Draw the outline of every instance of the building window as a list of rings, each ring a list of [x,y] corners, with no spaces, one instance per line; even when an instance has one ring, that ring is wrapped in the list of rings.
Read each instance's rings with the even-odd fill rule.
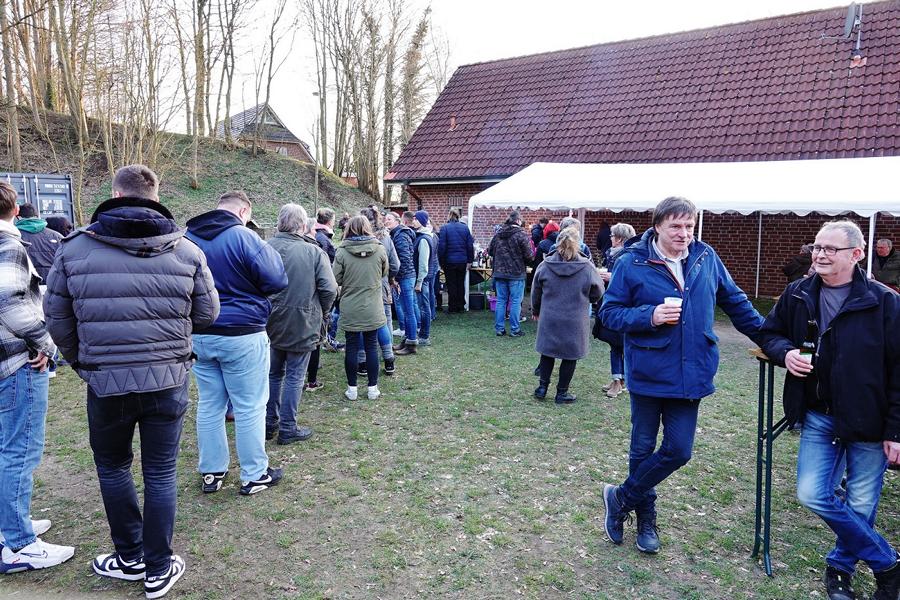
[[[279,146],[277,149],[278,154],[285,156],[289,155],[288,149],[286,147]]]

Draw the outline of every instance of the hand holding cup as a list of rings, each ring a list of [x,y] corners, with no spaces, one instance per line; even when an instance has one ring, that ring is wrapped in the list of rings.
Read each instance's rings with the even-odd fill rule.
[[[682,309],[682,305],[683,299],[679,297],[666,297],[663,304],[658,305],[654,310],[653,317],[653,324],[657,326],[664,324],[676,324],[679,322]]]

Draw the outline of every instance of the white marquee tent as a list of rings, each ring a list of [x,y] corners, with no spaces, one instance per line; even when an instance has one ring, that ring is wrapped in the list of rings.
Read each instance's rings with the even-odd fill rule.
[[[691,199],[701,211],[697,237],[702,237],[703,212],[759,214],[759,230],[757,254],[757,291],[763,214],[794,213],[802,216],[814,212],[830,215],[852,213],[869,218],[869,248],[873,247],[876,214],[881,212],[900,217],[900,157],[861,158],[746,162],[690,163],[535,163],[471,198],[467,209],[471,228],[476,207],[564,210],[577,211],[583,223],[585,210],[624,211],[651,211],[661,199],[670,196],[681,196]],[[867,252],[870,271],[872,252]]]

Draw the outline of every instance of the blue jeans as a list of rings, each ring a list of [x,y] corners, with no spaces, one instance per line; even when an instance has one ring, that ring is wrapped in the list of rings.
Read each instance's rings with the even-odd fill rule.
[[[12,374],[0,380],[0,530],[5,538],[5,544],[12,550],[17,551],[35,541],[35,537],[30,519],[33,484],[33,472],[40,462],[44,445],[45,433],[45,421],[48,405],[49,378],[47,372],[35,371],[27,363]]]
[[[497,300],[495,312],[495,332],[505,332],[506,310],[509,303],[509,310],[510,330],[513,332],[518,332],[520,328],[521,307],[525,286],[525,279],[503,279],[495,278],[495,283],[497,296]]]
[[[268,376],[270,359],[268,338],[265,331],[241,336],[193,335],[193,345],[198,358],[193,370],[198,386],[197,427],[199,458],[199,471],[203,473],[224,472],[228,470],[230,457],[225,425],[225,413],[228,400],[232,402],[235,418],[235,444],[240,464],[240,476],[242,481],[256,480],[267,472],[268,464],[264,438],[266,407],[269,395],[269,383]]]
[[[148,574],[159,575],[169,568],[176,511],[177,488],[176,468],[184,417],[188,407],[188,381],[186,377],[183,385],[159,391],[104,397],[97,397],[88,386],[87,407],[89,433],[102,496],[115,549],[128,562],[144,556]],[[144,503],[142,516],[131,469],[133,459],[132,444],[135,426],[140,428],[141,461]]]
[[[400,294],[397,289],[391,286],[391,291],[393,303],[393,309],[398,322],[398,328],[403,329],[405,325],[405,315],[400,298]]]
[[[417,341],[418,337],[418,328],[416,295],[414,290],[415,286],[415,277],[407,277],[399,281],[400,289],[400,308],[398,311],[398,315],[402,313],[404,320],[402,324],[405,334],[406,339],[411,342]]]
[[[655,510],[656,491],[654,487],[690,460],[698,415],[699,401],[692,400],[650,397],[631,392],[632,427],[629,454],[629,476],[620,488],[621,498],[626,508],[635,508],[639,514],[652,514]],[[663,438],[658,450],[656,445],[660,423],[663,427]]]
[[[611,374],[613,379],[624,380],[624,355],[622,347],[614,346],[610,346],[610,352]]]
[[[269,384],[269,395],[266,410],[266,430],[274,432],[277,428],[280,435],[288,437],[297,433],[297,424],[296,420],[297,410],[302,397],[303,387],[311,352],[289,352],[281,349],[271,348],[270,353]]]
[[[357,357],[360,350],[364,351],[367,370],[368,386],[377,386],[379,372],[378,353],[378,330],[361,332],[346,332],[345,371],[349,387],[357,385],[358,366]]]
[[[431,320],[434,321],[437,316],[437,297],[438,275],[437,271],[433,274],[429,274],[425,279],[429,282],[430,298]]]
[[[432,297],[429,278],[427,277],[422,281],[421,291],[416,292],[417,305],[416,306],[416,313],[419,329],[419,337],[427,340],[430,336],[430,327],[433,319],[431,303]]]
[[[837,536],[835,548],[825,557],[828,564],[845,572],[853,573],[857,562],[863,560],[876,574],[892,567],[897,560],[897,553],[885,539],[873,529],[887,463],[882,442],[845,442],[837,439],[834,433],[834,422],[832,417],[810,410],[804,418],[797,464],[797,494],[800,502],[824,520]],[[846,502],[833,493],[843,474],[842,464],[846,457],[847,483]]]
[[[386,319],[386,324],[377,330],[378,345],[380,348],[384,360],[394,360],[393,343],[393,339],[391,327],[392,323],[391,316],[391,305],[385,303],[384,308]],[[359,363],[366,362],[366,356],[361,339],[359,342],[359,349],[357,357]]]
[[[335,340],[337,336],[337,331],[339,322],[340,312],[339,306],[334,306],[329,316],[329,323],[327,331],[328,338],[332,340]]]

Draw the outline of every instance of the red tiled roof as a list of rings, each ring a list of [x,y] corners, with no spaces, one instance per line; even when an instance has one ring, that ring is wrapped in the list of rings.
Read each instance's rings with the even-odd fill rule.
[[[389,181],[505,177],[536,161],[561,162],[648,162],[768,160],[900,155],[900,0],[863,4],[862,45],[865,66],[851,68],[852,41],[824,40],[822,36],[842,36],[847,7],[843,7],[643,39],[605,44],[463,66],[458,69],[385,178]],[[456,117],[456,129],[450,130],[451,115]]]

